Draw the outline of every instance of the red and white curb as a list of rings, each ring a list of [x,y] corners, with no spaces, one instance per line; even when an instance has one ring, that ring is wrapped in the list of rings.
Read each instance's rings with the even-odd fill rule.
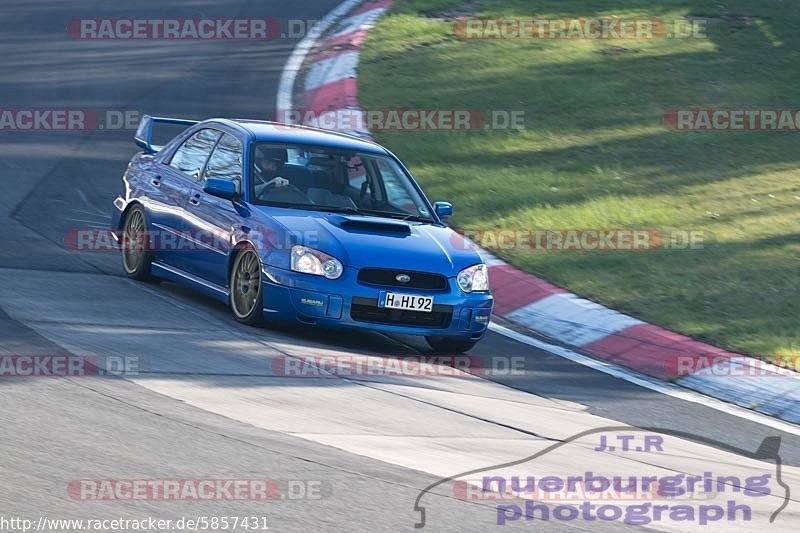
[[[745,355],[735,354],[623,314],[573,294],[513,267],[483,251],[488,264],[497,314],[544,335],[611,363],[627,367],[656,378],[670,380],[680,385],[729,402],[795,423],[800,423],[800,376],[794,372]]]
[[[360,113],[357,95],[357,68],[361,47],[368,32],[374,25],[377,19],[391,7],[391,0],[365,2],[358,0],[343,3],[316,25],[295,50],[287,65],[279,91],[276,115],[279,121],[303,124],[316,127],[326,123],[342,125],[336,117],[344,115],[350,118],[349,124],[363,124],[364,120],[357,118]],[[301,90],[297,92],[297,101],[303,102],[302,109],[294,105],[296,79],[307,57],[310,64],[306,70]],[[339,127],[340,131],[371,139],[369,132]]]
[[[750,357],[729,352],[623,314],[576,295],[517,269],[483,250],[478,250],[489,267],[496,314],[552,339],[613,364],[623,366],[652,377],[673,381],[682,386],[728,402],[794,423],[800,423],[800,374]],[[391,6],[391,0],[367,2],[351,0],[343,3],[321,21],[298,46],[287,64],[278,98],[277,116],[280,121],[292,115],[313,117],[306,121],[284,120],[317,126],[326,113],[360,113],[357,86],[357,69],[361,47],[368,31]],[[296,87],[296,79],[309,53],[307,71],[301,88]],[[342,130],[348,133],[371,139],[369,131]],[[300,110],[294,107],[295,98],[304,104]]]

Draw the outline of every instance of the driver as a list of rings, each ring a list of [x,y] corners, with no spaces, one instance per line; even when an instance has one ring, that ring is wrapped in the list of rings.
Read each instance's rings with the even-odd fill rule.
[[[286,187],[290,184],[289,180],[279,176],[279,172],[287,161],[287,153],[285,149],[278,149],[260,148],[256,151],[255,160],[255,176],[262,186]]]

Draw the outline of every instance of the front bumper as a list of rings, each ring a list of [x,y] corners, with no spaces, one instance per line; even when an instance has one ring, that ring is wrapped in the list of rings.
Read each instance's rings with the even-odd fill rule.
[[[340,279],[332,280],[268,266],[264,268],[263,281],[264,315],[267,319],[314,325],[332,328],[351,328],[375,330],[392,333],[456,338],[466,340],[477,340],[483,337],[488,327],[494,298],[488,293],[463,294],[456,285],[455,278],[448,279],[448,288],[444,290],[409,289],[397,287],[384,287],[364,284],[357,281],[358,269],[346,268]],[[381,291],[389,291],[400,294],[426,295],[434,298],[433,313],[402,312],[377,308],[377,302]]]

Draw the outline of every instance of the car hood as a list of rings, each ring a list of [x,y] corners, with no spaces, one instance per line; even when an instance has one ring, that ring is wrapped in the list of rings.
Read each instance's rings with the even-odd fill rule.
[[[462,269],[480,262],[480,257],[472,247],[465,244],[461,236],[449,228],[439,225],[376,217],[258,207],[273,224],[280,226],[272,231],[284,233],[292,242],[314,248],[339,258],[345,266],[358,269],[370,267],[432,272],[453,276]],[[287,238],[281,238],[281,242],[287,242]]]

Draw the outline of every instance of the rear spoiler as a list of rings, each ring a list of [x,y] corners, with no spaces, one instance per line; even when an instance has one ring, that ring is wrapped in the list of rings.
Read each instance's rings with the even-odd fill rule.
[[[155,154],[164,146],[153,146],[151,143],[153,135],[154,126],[156,123],[165,124],[181,125],[189,127],[198,123],[198,121],[182,119],[162,117],[154,117],[147,115],[143,115],[138,127],[134,138],[135,144],[144,150],[147,154]]]

